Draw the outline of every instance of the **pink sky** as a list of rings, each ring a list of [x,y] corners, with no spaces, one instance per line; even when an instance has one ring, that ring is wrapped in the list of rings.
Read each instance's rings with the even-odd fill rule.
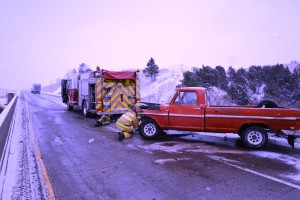
[[[67,71],[74,68],[78,68],[79,64],[85,63],[93,69],[98,65],[105,69],[118,70],[133,68],[144,68],[152,56],[160,68],[166,68],[173,65],[182,64],[194,67],[200,67],[204,64],[213,67],[220,65],[226,68],[230,66],[237,68],[242,67],[246,68],[252,65],[264,65],[281,63],[286,64],[293,60],[300,61],[300,29],[298,25],[300,20],[300,1],[294,0],[153,0],[80,0],[76,1],[66,0],[61,1],[57,0],[47,1],[29,0],[25,1],[19,0],[13,1],[5,0],[0,3],[2,10],[0,14],[1,35],[0,39],[1,71],[0,88],[11,89],[28,89],[34,81],[45,85],[53,82],[58,78],[62,78]]]

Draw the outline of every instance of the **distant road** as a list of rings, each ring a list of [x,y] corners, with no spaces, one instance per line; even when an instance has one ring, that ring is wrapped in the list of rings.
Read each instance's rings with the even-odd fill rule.
[[[142,139],[140,135],[136,135],[132,138],[121,142],[117,140],[117,127],[113,124],[99,128],[94,127],[94,119],[81,117],[80,113],[67,111],[66,106],[62,104],[60,98],[43,94],[34,94],[23,92],[22,102],[26,108],[28,122],[24,119],[23,126],[28,127],[30,141],[37,141],[38,148],[34,152],[40,154],[36,158],[37,162],[41,162],[44,167],[43,177],[49,178],[42,185],[54,194],[56,199],[153,199],[250,199],[300,199],[300,180],[294,179],[293,175],[299,177],[299,170],[300,150],[291,148],[287,146],[280,146],[271,142],[264,151],[253,151],[244,148],[238,138],[228,138],[200,135],[182,137],[167,135],[158,140],[148,141]],[[17,193],[22,197],[23,188],[18,188]],[[29,176],[23,173],[24,177]]]

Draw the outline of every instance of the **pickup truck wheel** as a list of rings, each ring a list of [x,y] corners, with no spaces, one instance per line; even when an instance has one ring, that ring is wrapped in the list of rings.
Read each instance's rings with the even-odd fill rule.
[[[242,132],[241,137],[242,140],[244,144],[247,148],[255,149],[259,149],[263,148],[266,144],[268,140],[268,136],[266,131],[264,128],[257,126],[251,126],[253,127],[249,127]]]
[[[156,123],[156,122],[150,119],[145,119],[144,121],[143,119],[140,125],[140,132],[142,137],[146,139],[153,139],[157,137],[160,133],[160,131],[157,124]]]

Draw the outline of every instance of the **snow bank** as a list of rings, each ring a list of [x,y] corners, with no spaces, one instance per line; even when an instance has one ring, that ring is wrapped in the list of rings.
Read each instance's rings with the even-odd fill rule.
[[[139,75],[140,80],[141,84],[141,101],[156,103],[167,100],[172,94],[173,96],[176,86],[180,84],[182,79],[183,79],[183,73],[189,70],[190,70],[190,68],[182,64],[180,65],[175,65],[171,67],[167,68],[160,69],[158,74],[156,78],[156,81],[152,82],[150,77],[146,77],[142,72]]]
[[[18,151],[16,147],[18,145],[19,141],[20,140],[16,140],[12,141],[11,138],[12,134],[10,133],[11,131],[10,126],[14,123],[13,112],[14,106],[16,105],[17,95],[14,96],[14,97],[4,110],[0,115],[0,125],[1,139],[0,141],[3,141],[3,144],[1,144],[1,147],[4,146],[3,152],[1,148],[1,150],[0,173],[0,184],[2,189],[0,195],[1,199],[9,199],[4,196],[7,194],[9,195],[6,197],[11,197],[12,192],[12,188],[13,188],[11,184],[14,184],[15,181],[14,176],[7,175],[9,171],[15,169],[17,164],[16,162],[17,160],[17,154],[14,154]],[[8,168],[8,163],[10,163]],[[14,174],[16,173],[11,173]]]
[[[15,134],[12,133],[13,131],[9,131],[8,137],[6,140],[5,146],[2,154],[0,164],[1,168],[0,169],[0,184],[2,189],[0,195],[1,199],[11,199],[11,198],[13,194],[13,189],[16,183],[17,179],[17,173],[18,165],[20,154],[19,144],[21,140],[20,139],[20,131],[13,129],[14,130]],[[4,119],[7,115],[9,109],[10,110],[17,96],[14,97],[14,98],[5,109],[7,111],[4,116],[0,115],[0,119],[2,116]],[[13,118],[11,124],[15,124],[15,118]],[[16,123],[21,123],[18,118]],[[21,129],[21,126],[17,126],[20,127]],[[11,138],[14,137],[14,139]]]

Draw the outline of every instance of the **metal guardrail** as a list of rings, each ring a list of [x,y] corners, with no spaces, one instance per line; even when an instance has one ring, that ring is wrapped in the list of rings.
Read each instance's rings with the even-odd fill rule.
[[[2,158],[3,150],[4,150],[7,138],[11,124],[11,121],[13,117],[16,104],[18,96],[16,95],[14,95],[14,96],[9,103],[5,108],[0,115],[0,155]]]

